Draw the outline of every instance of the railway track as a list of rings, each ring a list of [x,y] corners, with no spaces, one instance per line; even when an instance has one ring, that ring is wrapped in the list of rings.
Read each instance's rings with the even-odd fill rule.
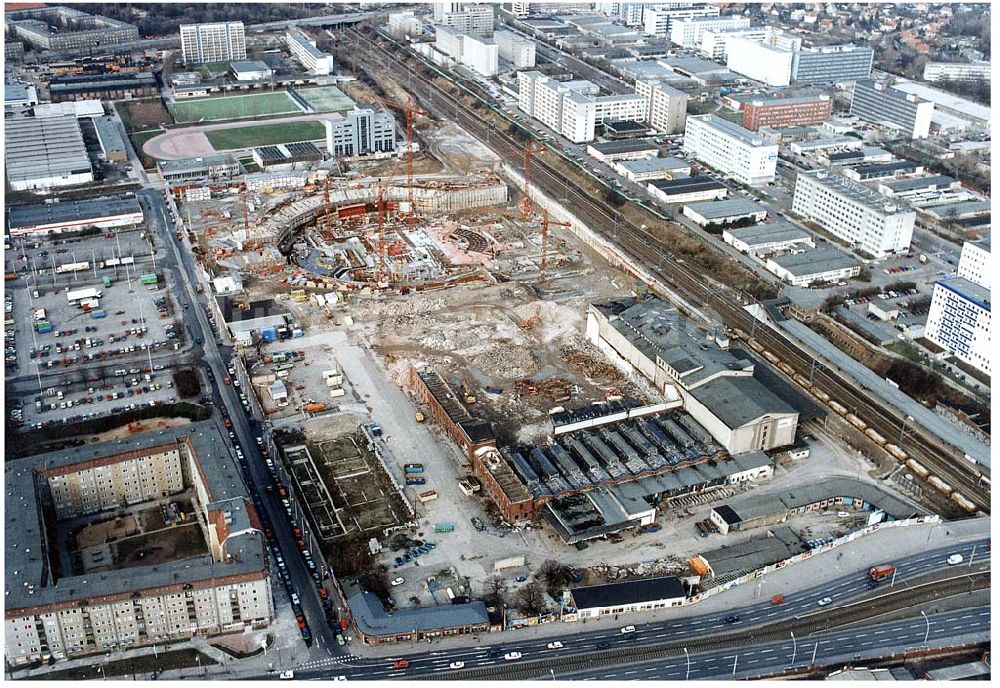
[[[550,669],[562,674],[605,666],[609,667],[683,655],[684,647],[692,654],[717,650],[734,649],[787,640],[791,632],[802,638],[814,633],[878,617],[891,612],[948,597],[967,594],[972,590],[981,590],[990,588],[990,571],[986,570],[941,581],[933,581],[845,605],[761,627],[719,635],[698,637],[650,645],[635,645],[568,656],[564,655],[502,666],[493,666],[426,676],[413,676],[412,679],[485,680],[528,680],[550,675]]]
[[[746,332],[753,331],[757,341],[841,404],[864,413],[867,423],[885,437],[893,438],[905,421],[905,415],[878,403],[829,364],[813,366],[814,357],[772,327],[756,325],[754,317],[741,307],[747,297],[737,290],[695,272],[648,230],[636,226],[595,198],[568,183],[565,176],[540,157],[535,157],[532,169],[532,183],[554,199],[560,199],[592,231],[613,242],[622,254],[644,266],[694,301],[700,301],[715,311],[729,327]],[[404,63],[399,54],[408,49],[373,29],[354,27],[345,33],[352,38],[353,59],[363,62],[366,56],[376,63],[375,68],[386,70],[392,65],[405,75],[405,85],[429,109],[445,113],[516,169],[523,158],[523,144],[478,116],[474,110],[439,86],[419,70]],[[981,484],[979,468],[923,428],[914,427],[906,438],[906,450],[969,499],[984,513],[990,513],[990,492]],[[490,108],[484,98],[459,82],[457,87]],[[681,224],[679,228],[701,240],[705,238]],[[396,53],[384,44],[394,44]],[[657,213],[665,222],[669,219]]]

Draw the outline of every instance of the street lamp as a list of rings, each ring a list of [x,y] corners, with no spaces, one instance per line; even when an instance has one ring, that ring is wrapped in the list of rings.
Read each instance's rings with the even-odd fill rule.
[[[689,654],[687,648],[683,648],[686,659],[687,665],[686,673],[685,677],[685,681],[689,680],[691,666]]]
[[[926,614],[922,609],[920,612],[924,619],[926,623],[926,628],[925,637],[923,643],[926,646],[928,642],[930,630],[930,626],[929,619]]]
[[[978,544],[974,545],[972,551],[970,555],[969,566],[971,569]]]
[[[794,632],[790,631],[790,635],[793,643],[793,651],[790,666],[794,668],[796,653],[797,655],[797,643],[794,634]]]
[[[912,421],[915,419],[910,415],[906,415],[902,422],[899,440],[898,444],[902,445],[903,440],[906,428],[907,421]]]

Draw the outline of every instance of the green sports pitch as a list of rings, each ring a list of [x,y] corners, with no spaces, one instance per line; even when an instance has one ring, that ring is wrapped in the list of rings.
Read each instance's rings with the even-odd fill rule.
[[[221,121],[259,117],[263,116],[300,113],[304,111],[285,91],[280,92],[252,94],[176,101],[170,107],[175,123],[191,123],[203,121]]]
[[[212,146],[218,151],[243,149],[261,146],[295,142],[319,140],[325,138],[325,128],[321,123],[313,121],[297,121],[254,126],[242,126],[205,132],[205,134]]]

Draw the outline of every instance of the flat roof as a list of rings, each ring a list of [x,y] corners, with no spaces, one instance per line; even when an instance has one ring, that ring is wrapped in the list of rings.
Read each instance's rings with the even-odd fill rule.
[[[734,199],[718,200],[686,204],[685,207],[707,219],[715,219],[735,216],[748,215],[768,211],[766,207],[747,199],[741,198],[732,198]]]
[[[730,71],[726,66],[712,61],[696,57],[669,57],[663,60],[663,61],[675,70],[695,75]]]
[[[237,306],[237,301],[225,295],[220,295],[216,297],[224,319],[227,324],[250,321],[262,318],[283,317],[288,315],[288,311],[272,299],[268,299],[250,302],[248,309],[242,309]]]
[[[674,600],[684,598],[686,593],[681,580],[671,575],[625,582],[573,588],[570,591],[577,609],[621,606],[666,600]]]
[[[755,421],[765,415],[790,415],[799,413],[753,377],[737,376],[723,376],[710,381],[690,391],[695,398],[731,429],[739,428]]]
[[[328,54],[320,50],[315,46],[310,38],[300,30],[296,28],[289,28],[286,33],[286,36],[289,36],[308,53],[313,57],[318,58],[326,58]]]
[[[707,124],[712,128],[726,135],[736,139],[747,145],[757,147],[772,147],[777,149],[777,144],[767,141],[755,132],[750,131],[741,126],[713,114],[707,114],[703,115],[693,115],[688,117],[688,121],[693,120],[701,121]]]
[[[736,95],[733,99],[747,104],[751,104],[755,106],[787,105],[791,105],[813,103],[821,101],[830,101],[829,95],[821,94],[816,94],[812,95],[780,96]]]
[[[942,187],[948,187],[954,183],[955,179],[949,176],[943,175],[933,175],[920,178],[899,180],[883,182],[882,185],[891,190],[898,193],[903,192]]]
[[[15,228],[71,222],[125,215],[142,214],[142,209],[134,193],[77,200],[64,200],[54,203],[42,203],[27,205],[10,206],[7,210],[8,227]]]
[[[651,141],[637,140],[627,140],[623,141],[614,141],[588,144],[588,146],[603,154],[607,154],[648,151],[654,150],[659,151],[659,146]]]
[[[354,621],[363,633],[374,636],[389,636],[472,626],[480,626],[489,624],[489,618],[485,604],[481,601],[457,604],[402,609],[387,613],[377,595],[367,591],[361,591],[349,597],[346,601]]]
[[[871,163],[852,166],[851,169],[858,173],[863,177],[877,175],[891,174],[902,170],[916,171],[918,164],[907,160],[896,160],[894,161],[879,163]]]
[[[922,83],[897,78],[893,87],[906,93],[912,93],[941,106],[988,123],[991,121],[991,108],[954,95],[940,89],[934,88]]]
[[[113,117],[108,116],[93,118],[93,122],[102,147],[106,153],[114,151],[122,152],[126,152],[126,146],[122,136]]]
[[[810,249],[800,252],[771,257],[769,260],[775,263],[795,276],[799,277],[852,267],[860,265],[859,261],[831,246],[821,246],[814,249]]]
[[[953,214],[957,217],[990,212],[991,207],[991,202],[987,200],[980,201],[974,200],[969,200],[928,207],[925,211],[936,215],[943,218],[947,217]]]
[[[63,177],[72,174],[93,173],[78,120],[74,115],[48,118],[12,118],[5,121],[5,163],[9,180],[26,180]]]
[[[776,222],[750,227],[730,229],[725,230],[728,234],[752,247],[758,245],[781,242],[802,241],[811,239],[811,235],[806,231],[785,221],[776,221]]]
[[[962,277],[956,277],[950,279],[938,281],[935,284],[954,293],[975,304],[989,312],[991,309],[991,301],[990,290],[974,282]]]
[[[230,67],[235,71],[271,71],[271,68],[263,61],[248,60],[244,61],[234,61],[230,62]]]
[[[707,176],[700,176],[696,177],[689,177],[666,180],[656,180],[648,182],[667,195],[679,195],[699,191],[703,191],[721,189],[729,189],[726,185]]]
[[[691,164],[685,161],[675,157],[669,156],[670,157],[618,161],[616,164],[634,173],[638,174],[658,171],[661,170],[690,170]]]
[[[877,212],[885,214],[905,214],[913,211],[889,198],[843,176],[829,173],[821,170],[799,173],[798,178],[809,178],[824,186],[838,194]]]
[[[161,172],[169,173],[194,172],[207,169],[212,166],[221,165],[230,165],[239,162],[235,156],[223,154],[224,155],[209,155],[192,158],[188,158],[173,160],[158,160],[157,165]]]

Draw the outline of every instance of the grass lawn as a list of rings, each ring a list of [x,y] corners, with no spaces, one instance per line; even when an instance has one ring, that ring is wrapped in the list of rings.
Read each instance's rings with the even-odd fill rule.
[[[157,656],[152,653],[130,659],[120,659],[101,663],[105,658],[101,655],[94,655],[94,665],[48,672],[38,678],[49,680],[99,680],[106,676],[131,676],[135,674],[136,679],[142,680],[154,671],[195,667],[199,666],[209,666],[217,663],[214,659],[194,649],[182,649],[173,651],[159,651]],[[103,667],[103,673],[97,669]]]
[[[269,115],[299,113],[303,110],[283,91],[271,93],[260,93],[236,96],[228,96],[176,101],[171,108],[176,123],[190,123],[202,121],[218,121],[259,117]]]
[[[925,361],[914,348],[914,347],[907,342],[901,341],[897,341],[885,347],[885,348],[910,360],[916,363],[924,364]]]
[[[234,150],[266,145],[323,139],[325,135],[325,127],[318,122],[307,121],[255,126],[250,126],[205,132],[206,136],[216,150]]]
[[[145,131],[137,132],[133,134],[133,140],[138,152],[141,152],[141,149],[145,142],[161,134],[165,133],[165,129],[159,128]]]
[[[354,108],[354,102],[339,89],[334,86],[321,86],[312,88],[296,89],[296,93],[314,109],[318,112],[346,111]]]

